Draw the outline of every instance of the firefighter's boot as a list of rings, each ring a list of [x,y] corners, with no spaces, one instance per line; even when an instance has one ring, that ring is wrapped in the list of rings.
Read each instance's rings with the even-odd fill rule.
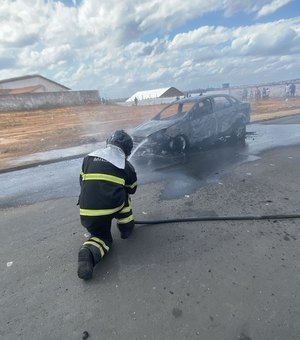
[[[94,263],[93,256],[90,250],[85,246],[81,246],[78,256],[78,269],[77,271],[79,279],[88,280],[92,278],[93,272]]]
[[[121,237],[122,239],[126,239],[129,238],[132,233],[134,229],[134,223],[132,220],[131,222],[125,225],[118,225],[119,229],[121,233]]]

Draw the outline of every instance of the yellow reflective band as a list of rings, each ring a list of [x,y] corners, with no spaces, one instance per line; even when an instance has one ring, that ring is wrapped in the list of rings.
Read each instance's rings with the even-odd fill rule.
[[[110,175],[98,173],[90,173],[88,174],[83,174],[82,177],[83,180],[102,180],[111,182],[116,183],[121,185],[125,185],[125,180],[122,178]]]
[[[135,182],[131,185],[126,185],[125,187],[131,188],[132,189],[137,186],[137,182]]]
[[[120,224],[125,224],[130,222],[133,221],[133,215],[128,216],[130,217],[119,219],[117,219],[117,222]]]
[[[121,206],[111,209],[102,209],[98,210],[84,209],[80,209],[80,215],[83,216],[103,216],[112,214],[116,212],[117,212],[123,208],[124,204],[124,202]]]
[[[101,244],[106,251],[109,251],[110,248],[106,245],[104,241],[96,237],[91,237],[90,239],[95,241]]]
[[[84,174],[84,173],[81,169],[80,174],[82,177]]]
[[[120,212],[122,214],[128,213],[131,212],[131,206],[126,206],[128,207],[124,207]]]
[[[84,245],[92,245],[98,248],[101,254],[101,257],[104,257],[105,254],[103,249],[102,248],[98,243],[91,241],[87,241],[82,244]]]

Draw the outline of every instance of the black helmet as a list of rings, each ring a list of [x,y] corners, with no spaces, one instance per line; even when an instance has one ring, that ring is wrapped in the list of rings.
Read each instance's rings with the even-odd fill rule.
[[[106,142],[107,144],[111,144],[121,148],[127,157],[128,156],[132,153],[131,152],[133,147],[133,141],[131,137],[123,130],[117,130],[108,138]]]

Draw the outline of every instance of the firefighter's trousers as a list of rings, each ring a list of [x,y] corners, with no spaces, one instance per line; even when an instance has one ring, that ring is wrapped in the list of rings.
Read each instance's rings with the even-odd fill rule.
[[[134,227],[134,221],[133,217],[131,203],[129,195],[122,209],[118,212],[110,215],[98,216],[81,216],[81,223],[88,231],[91,235],[89,239],[83,243],[81,247],[87,247],[91,252],[93,256],[94,264],[95,265],[108,253],[112,246],[113,240],[111,232],[111,228],[112,220],[116,217],[118,228],[121,234],[121,238],[127,238],[124,236],[131,233]]]

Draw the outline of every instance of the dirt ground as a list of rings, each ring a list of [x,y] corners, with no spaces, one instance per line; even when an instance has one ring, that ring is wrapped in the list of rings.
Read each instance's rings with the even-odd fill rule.
[[[127,129],[135,126],[148,119],[161,109],[165,105],[141,106],[101,105],[83,106],[21,112],[0,112],[0,169],[4,169],[9,167],[9,162],[21,156],[28,155],[34,153],[91,143],[105,140],[112,131],[119,128]],[[272,99],[251,103],[252,110],[251,121],[267,120],[274,117],[278,117],[300,113],[300,98],[296,97],[288,100],[282,99]]]

